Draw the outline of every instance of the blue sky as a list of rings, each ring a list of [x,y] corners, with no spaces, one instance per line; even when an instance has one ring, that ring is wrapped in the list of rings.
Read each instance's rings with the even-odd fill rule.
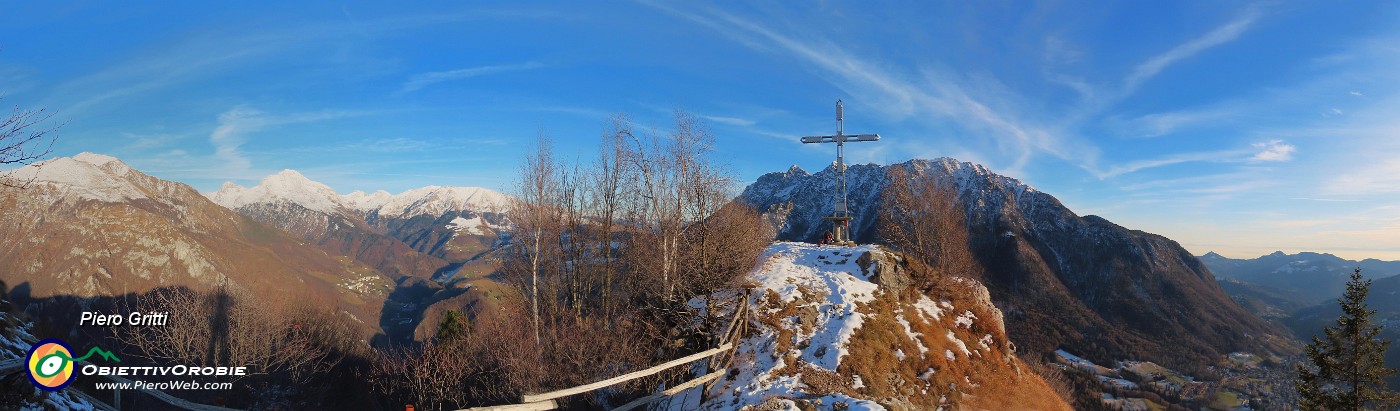
[[[944,156],[980,163],[1056,196],[1079,214],[1099,214],[1121,225],[1169,236],[1199,255],[1209,250],[1249,258],[1275,250],[1332,252],[1345,257],[1400,259],[1400,41],[1400,6],[1393,2],[911,2],[902,4],[858,2],[656,3],[646,1],[494,4],[428,3],[104,3],[8,2],[0,6],[0,88],[4,104],[51,109],[64,124],[53,153],[62,157],[88,150],[117,156],[140,170],[210,192],[226,180],[250,186],[266,175],[291,167],[342,192],[383,189],[393,192],[426,185],[471,185],[507,190],[525,149],[541,130],[554,138],[562,157],[590,156],[610,114],[621,113],[664,131],[675,108],[706,118],[721,157],[744,183],[795,164],[814,171],[832,162],[832,147],[798,144],[798,136],[833,132],[833,100],[845,99],[848,132],[879,132],[885,140],[848,146],[852,162],[891,163]]]

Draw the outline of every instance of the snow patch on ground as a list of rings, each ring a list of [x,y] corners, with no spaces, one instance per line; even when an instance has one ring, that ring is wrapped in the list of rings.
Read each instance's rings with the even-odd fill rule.
[[[771,291],[784,303],[811,301],[816,313],[810,333],[805,333],[795,317],[784,327],[798,331],[791,345],[801,360],[815,367],[834,372],[847,353],[847,345],[851,337],[864,321],[866,315],[856,311],[857,304],[872,302],[878,286],[868,279],[855,261],[862,254],[868,252],[884,252],[873,246],[844,247],[815,245],[802,243],[776,243],[765,250],[757,267],[747,278],[757,285],[749,303],[757,315],[771,314],[763,304],[765,294]],[[779,370],[785,367],[784,353],[776,352],[778,332],[756,322],[757,333],[741,342],[737,348],[736,375],[732,378],[720,379],[721,394],[706,403],[705,409],[737,409],[747,406],[755,406],[780,397],[809,398],[808,387],[797,375],[783,375]],[[875,403],[839,394],[832,394],[820,398],[823,410],[834,409],[837,403],[845,404],[848,410],[880,410],[884,408]],[[795,404],[789,404],[791,409],[797,409]]]
[[[943,310],[936,303],[926,296],[921,296],[919,300],[915,303],[915,307],[918,308],[921,313],[930,319],[930,322],[940,320],[943,313]],[[951,304],[946,303],[951,310]]]
[[[966,345],[961,339],[957,338],[952,330],[948,330],[946,337],[949,341],[953,343],[964,355],[969,357],[971,356],[971,352]]]
[[[770,290],[776,293],[783,303],[805,298],[802,288],[824,297],[815,307],[818,314],[812,335],[798,335],[797,339],[811,342],[802,352],[801,358],[816,366],[834,371],[841,358],[847,355],[846,344],[857,329],[862,325],[865,315],[856,311],[857,303],[870,303],[878,286],[863,275],[855,260],[861,253],[879,250],[872,246],[848,247],[822,246],[800,243],[780,243],[770,247],[765,253],[760,268],[749,277],[758,284],[760,290]],[[816,355],[819,351],[828,352],[822,356]],[[828,264],[824,261],[836,260]]]
[[[978,345],[981,350],[985,350],[990,351],[990,345],[994,342],[993,338],[991,334],[983,334],[985,335],[978,340]]]
[[[970,311],[966,311],[957,317],[954,321],[955,326],[958,326],[970,328],[976,318],[976,316]]]
[[[471,218],[456,217],[445,227],[452,230],[457,234],[482,235],[493,234],[487,230],[493,231],[497,231],[507,228],[499,225],[493,225],[486,221],[480,216],[476,216]]]
[[[1125,379],[1108,377],[1109,376],[1098,376],[1099,381],[1104,385],[1127,390],[1137,389],[1138,385],[1131,381]]]
[[[1058,349],[1054,352],[1059,358],[1061,362],[1069,365],[1078,368],[1088,371],[1097,375],[1102,375],[1110,373],[1109,369],[1074,355],[1062,349]]]
[[[916,343],[919,349],[922,358],[929,350],[920,337],[924,334],[913,331],[911,323],[906,320],[902,314],[896,316],[896,322],[902,326],[907,336]]]

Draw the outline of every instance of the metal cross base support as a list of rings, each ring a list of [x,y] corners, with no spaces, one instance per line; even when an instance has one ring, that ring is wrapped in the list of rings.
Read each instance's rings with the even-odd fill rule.
[[[832,238],[829,240],[824,240],[824,244],[850,246],[856,245],[849,237],[849,224],[852,218],[848,216],[830,216],[828,217],[823,217],[823,220],[832,222],[833,229],[830,233]]]

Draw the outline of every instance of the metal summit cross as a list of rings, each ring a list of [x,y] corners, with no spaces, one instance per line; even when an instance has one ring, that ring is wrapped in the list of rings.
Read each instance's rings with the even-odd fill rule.
[[[842,101],[838,99],[836,107],[836,117],[837,131],[835,135],[821,136],[806,136],[801,138],[801,143],[837,143],[837,155],[836,168],[838,176],[839,196],[835,202],[833,215],[822,219],[833,222],[832,241],[837,244],[848,245],[853,244],[849,237],[849,228],[851,219],[847,202],[847,188],[845,175],[846,167],[844,163],[844,142],[879,141],[880,137],[878,134],[861,134],[847,135],[843,133],[843,114]]]

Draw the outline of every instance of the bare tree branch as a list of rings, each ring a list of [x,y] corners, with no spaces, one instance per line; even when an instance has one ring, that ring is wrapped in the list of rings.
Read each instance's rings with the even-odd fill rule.
[[[46,128],[38,126],[51,118],[53,114],[43,109],[34,110],[24,109],[16,105],[11,114],[0,123],[0,165],[18,164],[23,165],[31,164],[49,154],[56,139],[56,131],[62,124]],[[0,173],[0,186],[18,188],[25,188],[37,178],[37,174],[26,181],[15,181],[9,177],[9,172]]]

